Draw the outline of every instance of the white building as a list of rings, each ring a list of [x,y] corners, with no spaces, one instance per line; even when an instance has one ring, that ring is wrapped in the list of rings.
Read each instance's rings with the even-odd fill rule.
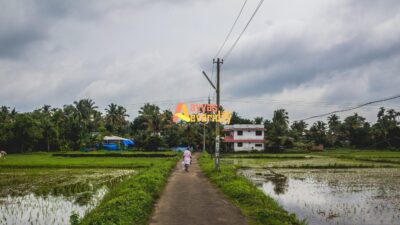
[[[264,150],[265,141],[264,140],[264,125],[244,124],[239,124],[235,125],[225,125],[224,128],[225,135],[224,140],[229,151],[250,151],[255,150],[260,151]]]

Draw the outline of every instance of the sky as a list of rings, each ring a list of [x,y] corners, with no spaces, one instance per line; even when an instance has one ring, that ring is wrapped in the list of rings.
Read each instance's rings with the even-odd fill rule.
[[[209,96],[215,102],[215,94],[202,74],[203,69],[215,82],[215,68],[212,62],[215,57],[225,58],[221,68],[221,103],[226,110],[238,112],[241,116],[252,118],[258,115],[270,120],[274,110],[284,108],[288,111],[291,121],[348,107],[373,100],[400,94],[400,2],[396,0],[265,0],[244,34],[228,57],[223,56],[242,30],[260,0],[248,0],[240,18],[220,55],[216,54],[232,25],[244,1],[240,0],[199,0],[195,1],[173,0],[90,0],[86,1],[42,0],[0,0],[0,105],[6,105],[24,113],[47,104],[57,108],[83,98],[92,98],[103,112],[109,103],[115,103],[125,106],[132,120],[141,106],[146,102],[158,104],[161,108],[174,111],[177,102],[206,103]],[[375,121],[378,108],[382,106],[400,110],[398,99],[356,110],[370,121]],[[350,112],[338,114],[343,118],[355,112]]]

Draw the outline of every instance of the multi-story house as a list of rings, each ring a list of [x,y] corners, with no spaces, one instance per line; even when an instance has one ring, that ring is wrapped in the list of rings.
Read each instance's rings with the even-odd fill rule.
[[[225,135],[224,140],[228,151],[250,151],[255,150],[260,151],[264,150],[265,141],[264,140],[264,125],[244,124],[238,124],[234,125],[224,125],[224,131]]]

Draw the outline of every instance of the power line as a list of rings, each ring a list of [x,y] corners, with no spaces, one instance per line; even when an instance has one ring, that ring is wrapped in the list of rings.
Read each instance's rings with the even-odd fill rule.
[[[223,59],[226,59],[230,54],[235,47],[238,42],[243,34],[244,34],[245,31],[254,17],[264,1],[265,0],[260,0],[260,1],[252,15],[242,31],[231,47],[223,57]]]
[[[240,17],[245,6],[247,2],[247,0],[245,0],[239,12],[239,13],[236,18],[231,28],[222,44],[214,58],[217,58],[221,51],[225,45],[233,30],[237,22]]]
[[[308,107],[312,106],[325,107],[336,107],[339,105],[337,104],[324,104],[313,102],[293,102],[287,101],[289,102],[275,101],[256,101],[240,100],[226,99],[222,99],[225,101],[230,102],[234,102],[250,104],[259,104],[263,105],[268,104],[282,105],[291,106],[301,106]],[[347,107],[347,105],[342,105],[343,107]]]
[[[397,96],[394,96],[382,99],[376,100],[361,104],[360,105],[345,109],[333,111],[333,112],[322,114],[314,116],[313,116],[303,119],[303,121],[312,119],[322,117],[328,116],[332,114],[344,112],[353,110],[373,104],[386,101],[392,100],[398,98],[400,98],[400,95],[395,95]]]

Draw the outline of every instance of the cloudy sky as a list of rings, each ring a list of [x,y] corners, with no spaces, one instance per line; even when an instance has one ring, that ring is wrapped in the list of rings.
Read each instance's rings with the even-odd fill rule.
[[[112,0],[73,1],[55,0],[0,0],[0,104],[14,107],[19,111],[29,111],[48,103],[56,108],[82,98],[92,98],[102,110],[111,102],[124,105],[133,118],[144,102],[152,102],[173,111],[177,102],[205,102],[208,96],[213,96],[208,83],[201,73],[202,69],[212,76],[212,60],[229,30],[244,0]],[[257,14],[236,47],[222,65],[221,78],[222,105],[229,110],[233,110],[246,117],[262,116],[269,119],[276,108],[287,108],[292,120],[340,109],[368,101],[400,94],[400,2],[396,0],[265,0]],[[221,56],[226,52],[240,32],[258,3],[258,0],[249,0]],[[400,99],[363,108],[358,111],[372,122],[380,105],[400,110]],[[354,112],[340,114],[345,116]]]

